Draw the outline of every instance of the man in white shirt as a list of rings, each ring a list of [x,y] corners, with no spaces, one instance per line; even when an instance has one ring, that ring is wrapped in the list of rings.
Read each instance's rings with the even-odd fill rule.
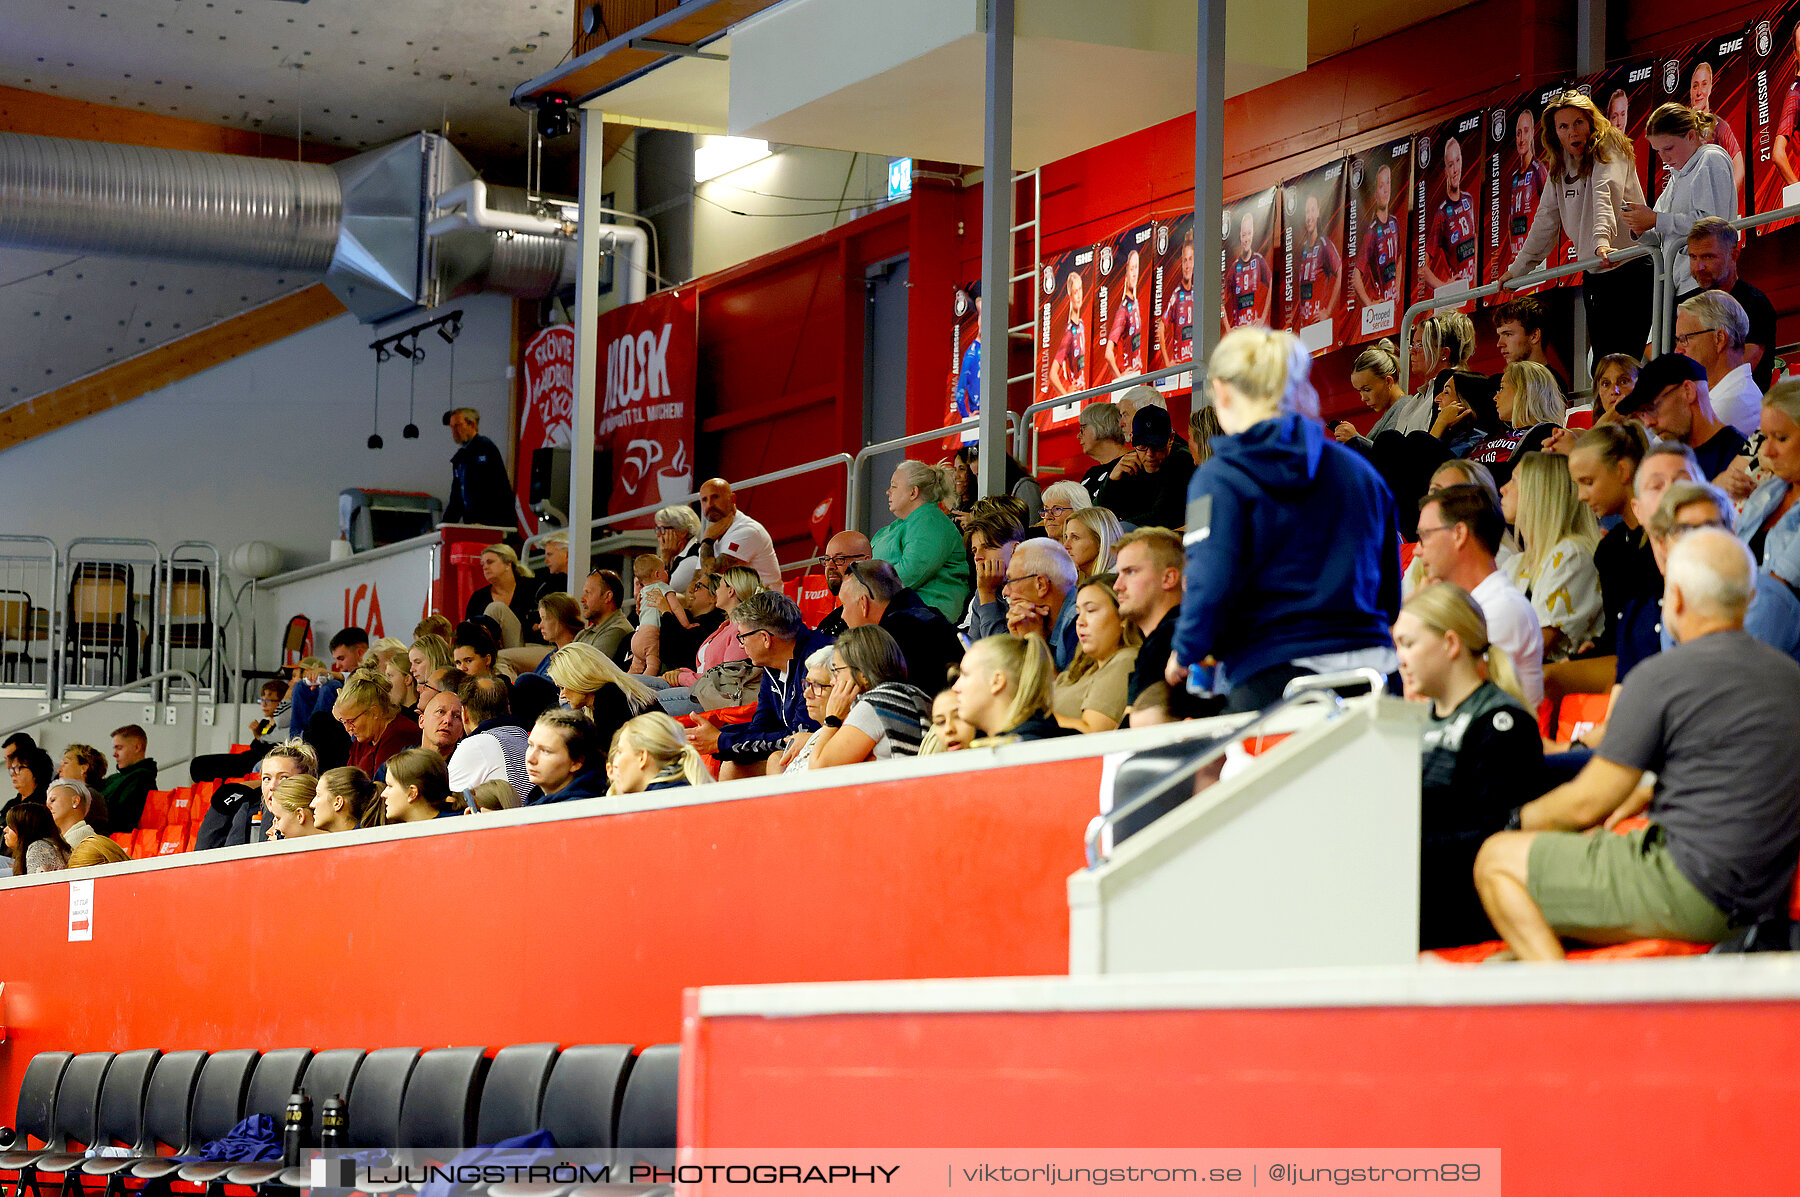
[[[1460,485],[1431,491],[1422,502],[1418,526],[1418,552],[1428,579],[1455,584],[1469,593],[1484,612],[1489,640],[1510,655],[1529,704],[1535,709],[1543,697],[1543,639],[1538,617],[1529,600],[1496,568],[1495,554],[1505,530],[1504,517],[1482,488],[1472,485]]]
[[[527,733],[511,720],[507,684],[504,679],[488,675],[466,679],[456,695],[462,706],[466,736],[456,747],[449,761],[449,785],[453,798],[486,781],[498,778],[506,780],[522,800],[532,787],[526,772]]]
[[[731,485],[721,478],[707,480],[700,488],[701,513],[704,523],[703,538],[714,545],[715,571],[722,571],[734,565],[746,565],[756,570],[765,585],[778,588],[781,581],[781,573],[770,534],[762,524],[739,511]]]
[[[1705,291],[1678,305],[1674,350],[1692,359],[1706,369],[1709,396],[1716,417],[1749,438],[1759,427],[1763,393],[1754,380],[1753,367],[1745,355],[1750,328],[1749,316],[1740,303],[1729,294],[1717,289]]]

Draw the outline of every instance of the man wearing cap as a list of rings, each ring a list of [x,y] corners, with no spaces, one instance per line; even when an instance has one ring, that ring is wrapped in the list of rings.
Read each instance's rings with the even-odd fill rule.
[[[1177,529],[1184,523],[1188,482],[1196,467],[1185,445],[1177,441],[1171,449],[1172,428],[1169,413],[1164,408],[1147,406],[1139,408],[1131,418],[1132,449],[1118,458],[1094,497],[1095,504],[1112,510],[1125,524],[1143,527],[1156,526]]]
[[[1660,438],[1680,442],[1692,449],[1706,478],[1717,479],[1746,448],[1745,437],[1717,417],[1711,403],[1705,366],[1682,354],[1672,353],[1648,361],[1641,369],[1633,390],[1617,403],[1617,412],[1640,421]]]

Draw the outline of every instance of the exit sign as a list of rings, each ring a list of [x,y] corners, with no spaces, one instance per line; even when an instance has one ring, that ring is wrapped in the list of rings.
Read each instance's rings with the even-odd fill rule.
[[[891,201],[903,198],[911,194],[913,161],[910,157],[889,160],[888,169],[888,191],[887,198]]]

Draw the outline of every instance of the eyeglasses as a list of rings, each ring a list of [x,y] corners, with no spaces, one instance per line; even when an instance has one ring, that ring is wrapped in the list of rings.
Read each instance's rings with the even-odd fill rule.
[[[1690,523],[1678,522],[1672,525],[1667,535],[1667,539],[1671,541],[1677,540],[1694,530],[1706,528],[1727,529],[1724,520],[1716,519]]]
[[[808,679],[803,683],[805,692],[822,694],[830,692],[831,684],[829,681],[823,682],[816,682]]]
[[[1057,506],[1045,506],[1041,508],[1041,515],[1047,517],[1066,517],[1072,513],[1073,507],[1059,505]]]
[[[1049,575],[1037,574],[1028,574],[1016,578],[1012,578],[1003,583],[1001,590],[1004,591],[1011,589],[1021,583],[1029,581],[1033,579],[1047,579]]]
[[[1675,345],[1682,346],[1690,339],[1703,335],[1709,335],[1721,330],[1706,328],[1692,332],[1676,334],[1673,339]]]
[[[760,630],[753,630],[747,632],[737,633],[736,638],[741,645],[747,645],[747,638],[759,634],[769,634]]]
[[[872,559],[872,553],[866,553],[856,554],[841,554],[828,556],[823,559],[828,564],[842,568],[860,561]]]
[[[1447,531],[1456,525],[1450,525],[1427,527],[1421,524],[1416,528],[1418,540],[1422,542],[1427,535],[1433,533]]]

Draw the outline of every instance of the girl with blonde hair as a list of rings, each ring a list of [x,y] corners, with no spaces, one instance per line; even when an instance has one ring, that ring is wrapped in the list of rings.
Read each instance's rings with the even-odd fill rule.
[[[1111,572],[1116,566],[1115,544],[1124,534],[1123,525],[1113,512],[1103,507],[1089,506],[1073,512],[1064,527],[1061,542],[1075,563],[1078,578]]]
[[[1526,454],[1543,449],[1566,423],[1566,404],[1555,376],[1545,365],[1531,361],[1519,361],[1506,366],[1494,399],[1495,409],[1504,426],[1500,431],[1469,448],[1462,455],[1489,466],[1497,483],[1504,484],[1516,463]]]
[[[500,624],[506,642],[498,647],[519,647],[524,629],[533,626],[536,618],[536,600],[541,589],[530,568],[520,561],[515,551],[505,543],[495,543],[483,549],[480,559],[480,568],[486,584],[472,593],[465,609],[464,620],[472,620],[486,613]],[[492,609],[496,606],[505,609],[505,615]]]
[[[656,708],[656,692],[638,676],[629,674],[591,645],[575,642],[558,651],[547,670],[550,679],[558,686],[562,702],[571,709],[587,713],[594,721],[602,745],[610,744],[613,735],[630,719]]]
[[[1059,725],[1050,712],[1056,667],[1044,639],[1034,634],[1022,637],[1004,633],[982,639],[969,647],[962,661],[959,675],[952,687],[956,695],[958,716],[979,734],[969,747],[994,747],[1016,742],[1055,738],[1076,733]]]
[[[1557,454],[1527,453],[1501,490],[1502,513],[1519,534],[1520,552],[1503,567],[1510,581],[1531,600],[1542,628],[1546,660],[1561,660],[1595,641],[1604,626],[1604,609],[1594,553],[1600,538],[1595,514],[1579,499],[1566,457]]]
[[[272,828],[273,838],[288,839],[324,833],[324,829],[315,825],[313,804],[319,784],[312,778],[301,774],[281,780],[270,793],[268,807],[273,816]]]
[[[448,638],[432,633],[424,633],[416,637],[408,651],[409,667],[417,685],[423,685],[434,671],[452,667],[452,647]]]
[[[607,768],[612,784],[608,791],[609,796],[662,790],[710,783],[712,779],[700,755],[686,740],[683,730],[671,717],[661,712],[651,712],[636,717],[625,724],[615,737]]]
[[[1087,578],[1075,593],[1078,649],[1070,665],[1056,680],[1053,687],[1052,714],[1063,727],[1082,732],[1109,731],[1120,726],[1126,708],[1129,685],[1143,636],[1136,623],[1122,619],[1112,573]]]
[[[1535,717],[1522,700],[1522,691],[1507,652],[1489,642],[1485,617],[1467,591],[1443,582],[1424,588],[1407,601],[1392,629],[1406,694],[1432,703],[1422,741],[1420,943],[1423,950],[1495,939],[1472,881],[1475,855],[1486,837],[1505,828],[1514,810],[1542,793],[1542,748]]]

